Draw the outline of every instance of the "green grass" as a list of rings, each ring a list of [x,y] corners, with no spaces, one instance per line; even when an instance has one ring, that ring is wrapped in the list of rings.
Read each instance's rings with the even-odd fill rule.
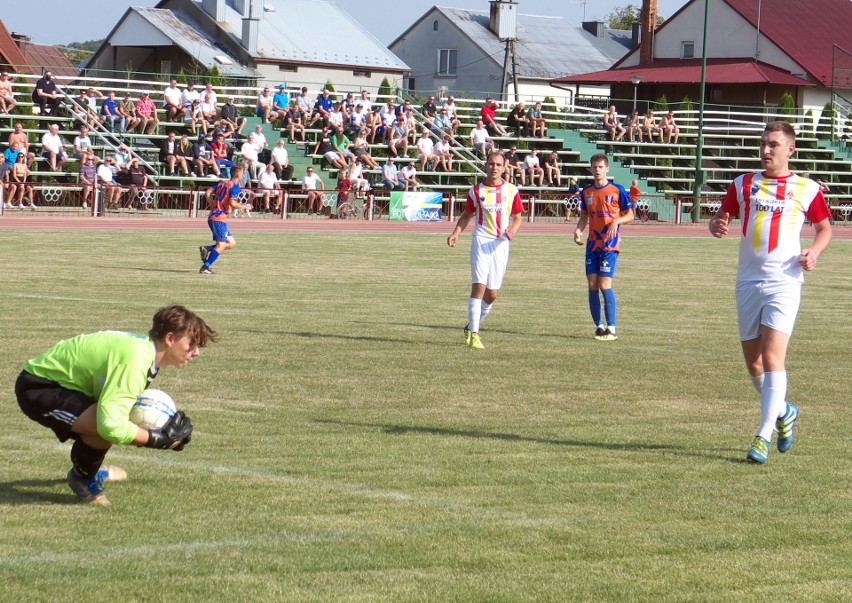
[[[207,239],[206,231],[137,233],[3,231],[0,429],[0,600],[261,601],[387,600],[534,601],[850,601],[852,535],[849,438],[850,241],[835,241],[806,283],[799,323],[789,351],[790,397],[802,410],[795,449],[758,467],[742,462],[758,421],[758,403],[739,354],[733,298],[736,240],[627,238],[616,281],[620,341],[597,343],[588,314],[581,250],[567,237],[523,235],[515,242],[504,290],[481,331],[486,350],[473,352],[461,344],[469,288],[468,237],[452,251],[441,234],[240,234],[238,246],[215,264],[216,276],[198,276],[197,245]],[[64,483],[69,449],[19,412],[11,387],[25,360],[67,336],[109,328],[145,331],[156,308],[177,301],[201,313],[222,337],[184,370],[166,369],[155,383],[174,397],[196,426],[192,443],[181,453],[120,447],[106,457],[130,472],[130,482],[107,486],[111,509],[78,505]]]

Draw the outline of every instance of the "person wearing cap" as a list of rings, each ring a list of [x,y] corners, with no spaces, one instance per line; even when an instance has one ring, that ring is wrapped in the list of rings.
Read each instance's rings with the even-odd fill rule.
[[[136,103],[136,113],[139,119],[138,130],[139,134],[145,134],[150,135],[156,132],[159,122],[157,115],[156,107],[148,91],[143,91],[141,96]]]
[[[256,116],[263,118],[265,123],[270,123],[274,121],[278,118],[278,113],[273,110],[273,97],[270,89],[267,85],[258,96],[256,107]]]
[[[289,95],[286,90],[286,83],[282,83],[278,86],[278,90],[273,97],[273,104],[272,108],[281,118],[287,112],[290,102]]]
[[[220,111],[220,127],[227,132],[237,135],[241,135],[242,130],[246,123],[246,118],[239,116],[237,107],[234,103],[234,96],[229,96],[226,103],[223,104]]]
[[[208,128],[211,124],[208,123],[203,114],[201,107],[201,103],[200,99],[195,99],[185,116],[185,124],[194,134],[200,129],[202,134],[206,135],[208,132]]]
[[[302,87],[299,95],[296,96],[295,103],[302,112],[302,121],[303,125],[307,125],[308,119],[310,118],[312,110],[312,104],[309,97],[307,87]]]
[[[132,99],[129,90],[118,104],[118,113],[123,117],[123,132],[128,132],[133,133],[141,121],[136,113],[135,104]]]
[[[281,127],[281,131],[289,130],[289,142],[295,145],[295,131],[298,129],[301,135],[301,141],[305,142],[306,138],[304,122],[304,114],[297,103],[293,103],[291,107],[286,112],[282,117]]]
[[[405,118],[405,114],[401,114],[397,119],[389,130],[387,146],[389,152],[393,157],[397,157],[401,154],[403,157],[407,154],[409,143],[408,137],[409,135],[409,128]]]
[[[333,107],[333,100],[328,89],[324,89],[315,102],[308,127],[310,127],[317,121],[321,119],[324,125],[328,126],[328,116]]]
[[[363,106],[359,100],[353,111],[350,113],[348,121],[348,133],[350,137],[356,136],[364,127],[366,122],[367,114],[364,110]]]

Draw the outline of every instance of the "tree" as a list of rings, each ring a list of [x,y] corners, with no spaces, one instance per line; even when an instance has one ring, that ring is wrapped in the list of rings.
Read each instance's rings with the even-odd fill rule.
[[[329,80],[326,81],[324,88],[330,92],[330,98],[332,98],[332,100],[337,100],[337,95],[334,94],[335,90],[333,83]]]
[[[104,40],[91,40],[83,42],[73,42],[64,47],[58,47],[64,53],[73,64],[78,65],[89,60],[93,53],[100,47]]]
[[[825,105],[819,119],[816,134],[816,138],[826,140],[831,139],[832,131],[832,126],[835,114],[833,101],[829,100]]]
[[[796,114],[795,106],[795,102],[790,92],[785,92],[780,98],[778,103],[777,112],[778,116],[783,115],[789,116]]]
[[[389,97],[393,94],[391,86],[386,76],[382,81],[379,87],[377,96],[381,102],[386,102],[388,97]]]
[[[628,4],[627,6],[615,9],[614,11],[605,17],[605,21],[609,29],[631,30],[634,23],[641,23],[641,9],[633,4]],[[657,26],[665,22],[664,18],[658,14],[657,17]]]
[[[655,104],[655,109],[658,114],[666,113],[669,111],[669,107],[667,99],[664,93],[658,99]]]

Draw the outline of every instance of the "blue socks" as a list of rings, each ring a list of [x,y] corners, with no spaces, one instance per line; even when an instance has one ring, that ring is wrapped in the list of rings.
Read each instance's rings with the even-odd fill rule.
[[[205,265],[209,267],[211,265],[217,260],[220,254],[214,248],[210,253],[209,257],[205,263]]]
[[[616,323],[617,307],[616,298],[613,290],[610,288],[602,290],[602,292],[604,299],[604,309],[607,325],[609,327],[615,327]]]
[[[602,325],[603,323],[601,316],[601,303],[598,291],[596,290],[589,290],[588,292],[589,306],[592,319],[596,326]]]

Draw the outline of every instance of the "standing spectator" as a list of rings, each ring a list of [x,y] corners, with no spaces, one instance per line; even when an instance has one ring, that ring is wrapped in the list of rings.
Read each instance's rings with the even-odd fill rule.
[[[139,159],[136,157],[132,157],[128,170],[129,176],[129,190],[127,202],[127,207],[132,207],[137,201],[140,208],[147,210],[150,204],[150,200],[142,198],[148,184],[148,177],[144,168],[139,165]]]
[[[170,84],[163,92],[164,102],[164,110],[166,111],[167,121],[174,122],[182,121],[186,112],[183,105],[182,98],[182,93],[178,87],[176,79],[171,79]]]
[[[119,103],[118,108],[119,115],[121,115],[123,122],[122,131],[131,133],[135,131],[141,121],[136,112],[135,104],[131,98],[130,92],[127,92],[124,97]]]
[[[612,141],[620,141],[623,137],[626,131],[619,121],[615,106],[611,105],[608,112],[603,116],[603,123],[604,127],[607,131],[609,136]]]
[[[212,245],[199,247],[202,265],[198,273],[209,275],[214,273],[211,268],[212,265],[224,251],[234,248],[235,240],[227,225],[227,219],[232,209],[248,211],[252,210],[252,205],[239,202],[240,187],[238,183],[242,178],[241,168],[237,167],[232,170],[231,178],[223,181],[208,189],[206,195],[209,209],[208,226],[212,233],[214,243]]]
[[[488,132],[485,128],[482,120],[479,120],[475,128],[471,130],[470,136],[471,146],[482,154],[483,158],[487,158],[494,148],[494,143],[488,134]]]
[[[42,157],[47,160],[50,170],[54,172],[58,171],[67,160],[67,156],[64,151],[65,146],[61,138],[58,133],[60,127],[56,124],[53,124],[49,127],[49,131],[42,136]]]
[[[484,182],[475,185],[469,190],[465,208],[447,242],[451,248],[455,247],[461,233],[474,219],[474,230],[470,251],[472,284],[468,307],[468,325],[463,329],[467,345],[474,349],[484,349],[479,334],[481,324],[490,312],[499,293],[508,263],[510,242],[514,239],[522,221],[523,206],[518,189],[501,178],[505,168],[503,155],[500,151],[489,154],[486,163],[486,177]]]
[[[402,156],[406,155],[408,150],[409,140],[408,142],[409,129],[406,123],[404,114],[401,114],[390,129],[387,143],[389,152],[394,157],[398,157],[401,151]]]
[[[302,190],[306,192],[306,197],[309,215],[322,212],[324,195],[324,183],[317,173],[316,175],[312,167],[307,167],[305,176],[302,181]],[[316,206],[316,212],[313,210]]]
[[[527,110],[523,101],[520,101],[511,111],[507,118],[507,125],[510,127],[515,129],[516,136],[521,137],[529,136],[530,125],[530,121],[527,115]]]
[[[653,110],[650,110],[643,121],[643,128],[649,142],[653,142],[654,138],[654,134],[658,134],[661,144],[663,135],[662,130],[657,123]]]
[[[540,164],[540,160],[537,154],[537,149],[533,148],[524,160],[523,165],[524,170],[530,178],[530,185],[535,185],[535,180],[538,176],[538,186],[543,187],[544,171]]]
[[[679,129],[675,121],[673,111],[670,110],[667,115],[662,118],[661,131],[661,140],[664,133],[667,138],[667,143],[672,143],[672,136],[674,136],[674,144],[678,144],[679,134]]]
[[[8,114],[12,112],[17,103],[14,97],[14,93],[9,76],[8,72],[4,71],[0,74],[0,113],[4,113]]]
[[[212,170],[213,174],[216,178],[220,177],[220,172],[218,164],[213,157],[212,149],[203,133],[198,136],[197,142],[193,144],[193,163],[195,167],[195,173],[200,177],[204,177],[205,173],[204,167],[207,166]]]
[[[240,135],[246,123],[246,118],[239,116],[237,108],[234,103],[234,96],[229,96],[226,103],[224,103],[221,109],[221,118],[220,125],[222,129],[233,133],[236,135]]]
[[[596,328],[595,338],[602,341],[613,341],[617,339],[616,328],[617,306],[612,284],[619,256],[620,226],[633,220],[634,215],[627,192],[619,185],[609,182],[607,176],[609,165],[605,154],[592,155],[590,162],[594,183],[582,190],[579,219],[574,234],[574,242],[578,245],[583,245],[582,234],[588,223],[589,234],[586,246],[585,270],[588,284],[588,295],[590,312]],[[605,326],[601,314],[601,293],[604,301]]]
[[[32,99],[33,103],[39,106],[41,115],[54,115],[58,109],[61,94],[51,71],[47,70],[42,77],[37,81],[32,93]]]
[[[643,141],[643,135],[642,126],[638,115],[638,111],[634,109],[631,115],[625,118],[624,123],[624,128],[627,134],[627,137],[630,142],[634,142],[636,137],[638,137],[640,143]]]
[[[288,139],[291,144],[296,144],[295,133],[297,129],[300,133],[301,142],[306,142],[306,136],[304,122],[304,116],[300,107],[294,103],[286,112],[282,117],[281,128],[282,131],[289,130],[289,135]]]
[[[530,123],[531,136],[543,138],[546,137],[546,119],[543,114],[541,102],[536,102],[533,107],[531,107],[527,113],[527,117]]]
[[[76,136],[73,142],[74,154],[73,153],[74,158],[80,160],[91,152],[92,148],[92,143],[89,134],[89,129],[87,125],[84,124],[80,126],[80,132],[78,136]]]
[[[86,155],[81,163],[79,174],[79,182],[82,186],[82,209],[88,209],[90,203],[94,207],[94,195],[97,184],[97,170],[94,153],[90,153]]]
[[[258,179],[258,183],[263,199],[265,212],[270,212],[270,199],[275,194],[274,210],[277,214],[280,210],[283,194],[273,164],[269,163],[260,175]]]
[[[122,132],[124,129],[125,121],[119,111],[118,101],[116,100],[114,91],[109,91],[107,97],[101,106],[101,115],[104,125],[109,128],[112,132]],[[116,121],[120,127],[116,130]]]
[[[434,147],[434,151],[443,172],[453,172],[453,155],[451,147],[450,135],[444,135],[443,138],[438,140]]]
[[[545,165],[546,175],[549,185],[552,186],[561,187],[561,167],[559,163],[558,155],[556,151],[552,151],[545,160],[544,165]]]
[[[291,180],[295,169],[290,165],[288,152],[285,146],[283,138],[279,138],[278,142],[271,152],[271,163],[277,175],[278,179],[283,180]]]
[[[98,184],[103,194],[103,205],[108,209],[114,209],[119,206],[121,193],[121,187],[115,180],[115,173],[113,170],[113,158],[107,156],[102,163],[98,166],[97,171]]]
[[[457,108],[454,97],[450,95],[441,108],[447,111],[447,115],[450,125],[452,131],[451,136],[454,137],[457,130],[461,124],[457,114]]]
[[[265,87],[259,95],[256,104],[256,116],[262,118],[265,123],[270,123],[278,118],[278,113],[273,110],[273,97],[269,87]]]
[[[494,98],[488,97],[485,104],[481,109],[481,120],[490,134],[494,136],[506,136],[506,131],[504,127],[497,122],[495,113],[498,106]]]
[[[420,162],[420,171],[426,171],[427,163],[429,166],[429,171],[434,171],[439,158],[434,154],[434,144],[429,135],[429,131],[425,129],[422,132],[421,138],[417,142],[417,147],[418,151],[417,158]]]
[[[526,186],[526,176],[525,165],[520,161],[520,157],[517,153],[517,148],[513,145],[505,156],[504,159],[504,173],[503,177],[506,181],[514,184],[516,175],[520,178],[521,186]]]
[[[346,169],[346,163],[341,155],[336,151],[332,145],[329,133],[329,128],[325,127],[322,131],[313,151],[313,155],[321,155],[324,160],[337,169]]]
[[[179,142],[174,131],[169,131],[166,139],[161,141],[159,154],[158,158],[160,162],[166,162],[168,169],[168,175],[174,178],[176,165],[180,165],[184,175],[188,175],[189,171],[185,157],[179,152]]]
[[[736,289],[737,314],[742,351],[752,384],[760,394],[760,419],[756,435],[746,457],[748,461],[761,464],[767,461],[773,430],[778,430],[777,450],[782,453],[789,451],[794,441],[794,425],[799,415],[797,406],[786,401],[787,387],[786,354],[799,309],[804,273],[815,268],[819,257],[831,242],[830,212],[822,192],[816,183],[790,173],[789,159],[795,152],[795,131],[788,122],[775,121],[768,123],[761,137],[760,152],[763,173],[750,173],[739,176],[731,183],[719,209],[709,223],[709,231],[718,239],[728,234],[731,218],[741,217],[743,225],[736,227],[741,233]],[[801,231],[806,218],[813,224],[815,234],[810,249],[801,248]]]
[[[396,166],[394,157],[389,157],[386,163],[382,168],[382,183],[386,190],[391,191],[399,191],[404,190],[405,186],[400,180],[398,170]]]
[[[431,130],[433,127],[433,121],[438,114],[438,109],[435,102],[435,97],[430,95],[426,103],[423,104],[421,111],[424,121],[425,127]]]
[[[16,161],[8,173],[9,189],[8,195],[13,207],[15,207],[15,197],[17,197],[17,205],[21,209],[25,209],[24,200],[25,193],[31,210],[38,209],[33,198],[33,190],[32,185],[27,182],[30,180],[30,171],[26,164],[26,159],[23,154],[19,154]]]
[[[28,167],[31,168],[35,158],[35,153],[30,150],[28,136],[23,130],[23,126],[19,121],[14,124],[13,130],[10,134],[7,142],[10,147],[17,142],[19,150],[27,157],[26,162]]]
[[[288,111],[290,103],[289,96],[286,90],[286,83],[282,83],[278,86],[278,90],[273,98],[272,110],[281,118]]]
[[[403,191],[417,191],[418,187],[418,183],[416,177],[417,170],[412,163],[409,163],[400,170],[399,174],[404,187]]]
[[[638,179],[633,179],[628,194],[632,206],[635,210],[639,201],[639,196],[645,193],[638,188]]]
[[[144,91],[139,99],[136,103],[136,113],[139,119],[138,133],[148,135],[155,134],[159,123],[155,103],[151,100],[149,92]]]

